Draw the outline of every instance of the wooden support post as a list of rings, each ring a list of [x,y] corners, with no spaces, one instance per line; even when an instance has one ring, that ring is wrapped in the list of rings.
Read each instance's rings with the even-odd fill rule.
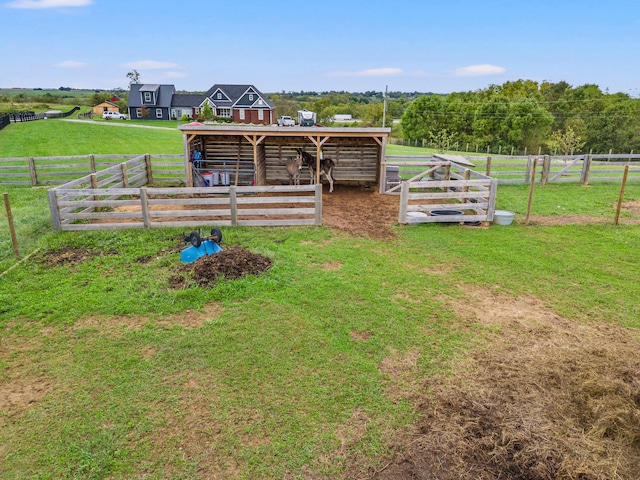
[[[94,155],[90,155],[89,158],[90,168],[90,172],[92,173],[96,173],[97,169],[96,171],[95,157]]]
[[[532,158],[533,157],[529,156],[527,158],[527,164],[525,174],[525,183],[529,182],[531,177],[532,162]]]
[[[315,185],[315,226],[322,226],[322,184],[319,183]]]
[[[583,164],[581,174],[581,182],[584,186],[588,185],[591,164],[592,162],[592,155],[590,154],[584,157]]]
[[[321,154],[321,140],[319,136],[317,137],[316,150],[316,178],[315,182],[316,184],[320,184],[321,172],[320,168]],[[416,142],[417,144],[417,139]]]
[[[147,185],[152,185],[153,183],[153,177],[152,168],[151,157],[149,154],[145,154],[145,164],[147,176]]]
[[[150,228],[149,206],[148,205],[148,197],[146,188],[140,188],[139,192],[140,196],[141,208],[142,215],[144,228]]]
[[[32,186],[37,186],[38,183],[37,174],[35,163],[35,159],[31,157],[28,160],[31,182]]]
[[[490,190],[488,202],[487,217],[487,222],[489,223],[493,221],[494,214],[497,195],[498,183],[498,179],[491,179]]]
[[[547,183],[549,175],[551,162],[551,158],[549,155],[545,155],[543,161],[542,177],[541,182],[543,186]]]
[[[129,188],[128,176],[127,172],[126,163],[120,163],[122,179],[123,187],[124,188]]]
[[[57,201],[57,197],[56,193],[55,188],[51,188],[48,192],[49,203],[53,226],[55,231],[60,231],[61,229],[60,213]]]
[[[15,257],[20,259],[20,255],[18,245],[17,237],[14,224],[10,203],[8,193],[3,194],[8,221],[11,239],[13,247]]]
[[[624,196],[624,192],[628,175],[629,168],[629,164],[625,165],[620,192],[615,215],[614,222],[615,225],[618,225],[619,218],[622,204]]]
[[[398,222],[401,224],[406,224],[407,222],[408,199],[409,195],[409,182],[403,181],[401,185],[400,203],[399,218]]]
[[[487,157],[486,172],[486,176],[490,176],[491,172],[491,167],[492,157],[490,156]]]
[[[237,196],[237,189],[234,185],[229,188],[230,200],[231,224],[233,226],[238,226],[238,219]]]
[[[535,184],[535,179],[538,160],[536,157],[533,162],[532,172],[531,177],[529,194],[527,206],[527,210],[525,220],[525,225],[529,225],[529,220],[532,203]]]

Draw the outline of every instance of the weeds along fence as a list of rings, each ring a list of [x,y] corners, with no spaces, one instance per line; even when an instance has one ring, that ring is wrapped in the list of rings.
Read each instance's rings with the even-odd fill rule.
[[[140,157],[140,155],[127,154],[129,155],[88,155],[48,157],[12,158],[0,158],[0,185],[19,185],[40,186],[61,185],[71,180],[107,169],[121,164],[123,160],[127,160]],[[149,155],[151,173],[154,183],[184,183],[184,155],[176,154]]]
[[[493,221],[498,182],[494,179],[465,167],[446,161],[420,162],[421,171],[408,180],[403,181],[392,189],[400,189],[400,202],[399,223],[428,223],[459,222],[472,223]],[[413,163],[409,166],[414,169],[417,164]]]
[[[621,181],[625,165],[630,165],[628,181],[640,180],[640,154],[604,154],[592,155],[579,155],[553,156],[548,155],[536,156],[465,156],[464,158],[475,165],[474,171],[483,171],[485,175],[497,179],[500,184],[507,184],[530,183],[534,162],[536,163],[536,183],[584,183],[603,181]],[[410,158],[416,162],[425,161],[434,157],[399,157],[387,156],[386,161],[387,165],[398,165],[396,159],[406,160]],[[400,179],[408,179],[412,174],[410,163],[400,169]]]
[[[123,163],[69,182],[48,191],[53,226],[57,230],[95,230],[133,228],[194,227],[209,224],[220,226],[289,226],[322,224],[322,185],[245,187],[238,186],[218,187],[149,187],[153,177],[149,174],[148,156],[140,156]]]

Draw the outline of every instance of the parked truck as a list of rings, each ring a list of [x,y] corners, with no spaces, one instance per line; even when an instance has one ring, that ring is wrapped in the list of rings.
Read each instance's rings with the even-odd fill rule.
[[[298,114],[298,126],[314,126],[316,123],[316,113],[310,111],[306,110],[301,110],[297,112]]]
[[[289,116],[280,116],[277,120],[278,127],[279,126],[295,126],[295,121]]]

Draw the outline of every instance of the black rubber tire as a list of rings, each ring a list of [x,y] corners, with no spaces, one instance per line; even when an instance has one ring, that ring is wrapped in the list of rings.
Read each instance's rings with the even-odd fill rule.
[[[197,248],[202,244],[201,238],[199,233],[194,231],[190,234],[189,239],[192,245]]]
[[[222,232],[219,228],[215,227],[214,226],[211,230],[211,238],[214,242],[218,244],[221,243],[222,239]]]

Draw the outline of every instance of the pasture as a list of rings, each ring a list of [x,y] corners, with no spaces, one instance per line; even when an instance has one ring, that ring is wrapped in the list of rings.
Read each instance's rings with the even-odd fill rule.
[[[16,267],[0,278],[0,478],[173,478],[345,478],[407,479],[426,474],[434,478],[604,478],[634,479],[640,464],[640,289],[640,210],[640,187],[628,184],[620,226],[611,225],[619,186],[607,183],[586,187],[568,183],[537,188],[531,226],[521,224],[529,190],[523,185],[499,186],[497,207],[517,212],[514,226],[482,228],[436,225],[397,226],[387,214],[395,204],[378,205],[378,215],[356,214],[320,227],[270,228],[225,227],[223,247],[242,246],[274,261],[266,272],[237,279],[218,279],[211,287],[174,279],[184,273],[178,260],[185,232],[181,229],[129,230],[114,232],[53,232],[44,188],[8,187],[23,255],[36,252],[17,266],[5,232],[6,217],[0,213],[0,270]],[[158,139],[157,130],[69,125],[68,132],[131,131],[130,148],[144,153]],[[46,154],[128,153],[99,151],[109,139],[65,149],[64,135]],[[13,126],[0,133],[0,156],[31,156],[28,144],[6,136]],[[342,189],[336,188],[326,213],[346,211]]]

